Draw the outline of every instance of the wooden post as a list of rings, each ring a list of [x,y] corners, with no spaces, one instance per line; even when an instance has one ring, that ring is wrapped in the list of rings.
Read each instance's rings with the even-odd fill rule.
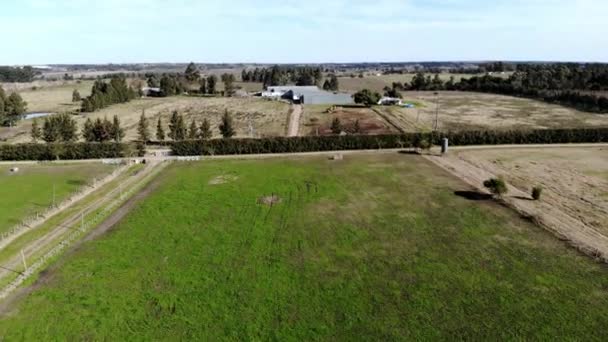
[[[25,257],[25,256],[22,248],[21,251],[22,260],[24,268],[24,273],[28,269]]]

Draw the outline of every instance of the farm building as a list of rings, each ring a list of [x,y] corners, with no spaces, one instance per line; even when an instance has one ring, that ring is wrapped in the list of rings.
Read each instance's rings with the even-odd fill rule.
[[[398,98],[388,97],[384,97],[379,100],[378,105],[403,105],[403,101],[402,100]]]
[[[283,99],[288,100],[294,103],[311,104],[332,104],[341,105],[352,104],[353,100],[350,94],[329,92],[320,89],[316,86],[273,86],[267,88],[267,90],[261,93],[260,96],[267,98]]]
[[[162,92],[160,88],[148,87],[143,87],[142,90],[142,94],[147,97],[158,97],[162,95]]]

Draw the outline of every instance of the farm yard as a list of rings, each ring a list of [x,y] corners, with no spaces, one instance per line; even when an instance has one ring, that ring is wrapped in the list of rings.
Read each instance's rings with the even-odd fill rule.
[[[8,229],[19,224],[25,219],[47,210],[53,203],[53,193],[55,193],[55,203],[58,204],[75,192],[91,184],[97,179],[101,179],[112,171],[115,167],[99,163],[93,164],[78,164],[49,165],[26,164],[18,165],[18,172],[10,172],[11,167],[6,165],[0,166],[0,233],[4,233]]]
[[[510,193],[505,199],[509,204],[524,215],[529,216],[575,246],[594,256],[608,260],[608,147],[558,147],[548,148],[540,149],[536,148],[500,149],[465,149],[454,151],[447,157],[433,157],[434,161],[471,184],[478,184],[491,177],[502,177],[511,187]],[[532,201],[530,195],[533,187],[542,187],[542,201]]]
[[[322,157],[242,161],[211,161],[170,166],[159,178],[162,185],[108,234],[85,244],[58,262],[62,265],[43,274],[30,293],[6,312],[0,324],[0,333],[4,338],[28,340],[46,336],[70,340],[186,339],[299,340],[542,339],[550,335],[568,339],[605,339],[608,321],[607,266],[593,262],[540,228],[493,201],[471,201],[455,195],[455,191],[466,191],[472,188],[421,157],[401,154],[348,155],[343,161],[330,161]]]

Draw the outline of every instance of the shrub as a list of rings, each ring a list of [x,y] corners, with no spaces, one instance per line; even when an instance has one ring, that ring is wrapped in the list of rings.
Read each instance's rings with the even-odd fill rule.
[[[543,188],[539,186],[532,188],[532,198],[537,201],[540,200],[543,190]]]
[[[493,179],[486,180],[483,184],[491,193],[498,196],[502,196],[502,195],[507,193],[508,191],[506,184],[502,178],[491,178]]]

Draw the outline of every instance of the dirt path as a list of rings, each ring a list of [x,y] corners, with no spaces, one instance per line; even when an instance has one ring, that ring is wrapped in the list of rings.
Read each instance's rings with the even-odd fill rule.
[[[482,185],[485,180],[506,174],[509,182],[509,193],[503,199],[506,204],[516,210],[523,216],[531,219],[560,238],[586,254],[604,261],[608,263],[608,234],[601,221],[602,215],[607,215],[608,208],[602,207],[598,201],[594,201],[589,192],[582,189],[574,190],[568,189],[572,183],[579,181],[592,187],[596,184],[591,178],[566,168],[559,168],[549,163],[534,163],[536,176],[532,174],[520,174],[516,171],[522,165],[517,165],[514,170],[509,171],[498,163],[486,160],[464,153],[453,153],[445,157],[431,156],[425,157],[480,191],[486,193]],[[528,187],[541,184],[545,190],[541,201],[531,201]]]
[[[290,137],[297,137],[299,134],[299,127],[301,118],[303,111],[303,106],[301,105],[293,105],[289,122],[288,132],[287,136]]]

